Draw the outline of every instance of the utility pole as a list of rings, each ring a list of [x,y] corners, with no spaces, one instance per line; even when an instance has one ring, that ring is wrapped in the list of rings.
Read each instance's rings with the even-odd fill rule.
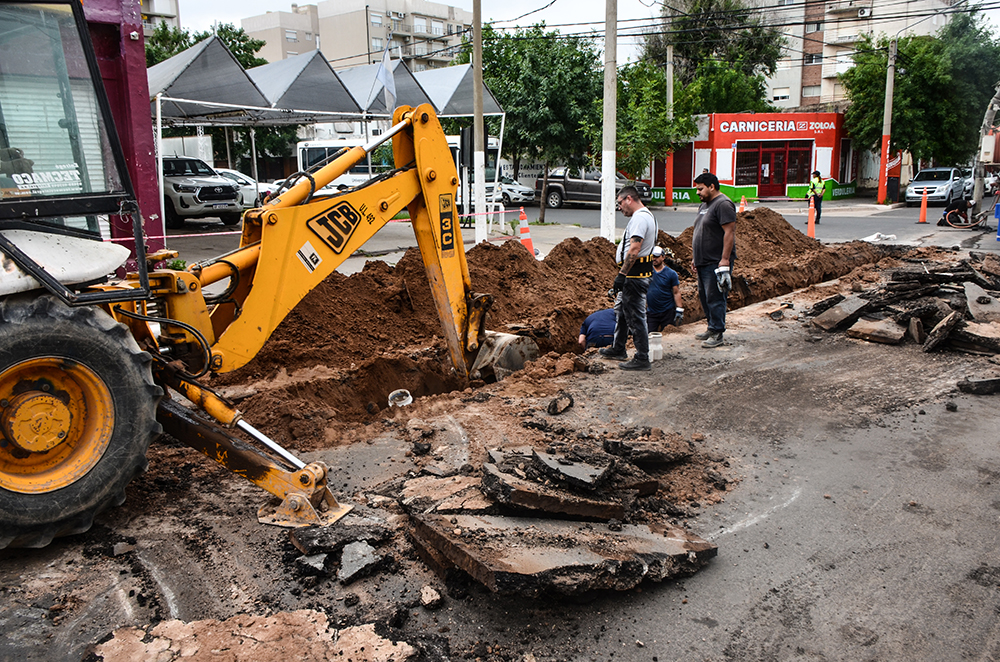
[[[673,107],[674,101],[673,70],[673,46],[670,31],[672,27],[672,9],[667,7],[665,23],[665,31],[668,41],[667,45],[665,74],[666,78],[666,115],[668,124],[672,125],[674,117]],[[673,153],[671,149],[664,157],[664,173],[665,177],[664,186],[664,206],[673,207],[672,187],[673,183]]]
[[[473,68],[474,78],[473,103],[474,107],[474,194],[475,210],[478,215],[475,218],[475,240],[477,244],[487,240],[487,217],[482,215],[486,210],[485,183],[485,144],[483,114],[483,94],[481,12],[481,0],[474,0],[473,4],[474,40],[474,64]]]
[[[615,188],[617,177],[616,169],[617,89],[616,54],[617,24],[617,0],[606,0],[606,15],[603,112],[601,209],[601,236],[614,243],[616,194]]]
[[[887,202],[887,184],[890,140],[891,134],[891,121],[893,101],[893,93],[895,66],[897,51],[897,42],[895,38],[890,41],[889,48],[886,87],[883,124],[880,171],[877,202],[881,204]]]

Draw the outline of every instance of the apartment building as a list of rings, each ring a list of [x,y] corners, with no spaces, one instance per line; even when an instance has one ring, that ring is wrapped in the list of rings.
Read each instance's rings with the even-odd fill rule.
[[[777,0],[777,8],[770,3],[775,0],[767,0],[766,10],[773,16],[773,23],[780,26],[788,41],[783,58],[779,62],[776,72],[767,82],[773,104],[782,110],[825,111],[843,111],[846,106],[844,91],[836,76],[854,65],[852,57],[856,43],[862,34],[897,36],[933,35],[944,26],[949,16],[942,12],[954,4],[946,0],[829,0]]]
[[[160,23],[165,23],[170,27],[180,28],[179,9],[179,0],[140,0],[140,7],[144,36],[147,40]]]
[[[269,11],[262,15],[241,19],[241,26],[247,34],[253,38],[265,41],[265,46],[258,52],[258,56],[270,62],[275,62],[298,54],[320,49],[320,25],[317,5],[291,5],[291,11]]]
[[[377,62],[388,44],[394,58],[403,59],[413,72],[444,66],[454,58],[461,44],[463,35],[472,25],[472,13],[455,7],[425,0],[325,0],[314,5],[292,5],[292,12],[272,12],[243,19],[241,25],[249,35],[268,42],[259,55],[272,61],[318,47],[336,69]]]

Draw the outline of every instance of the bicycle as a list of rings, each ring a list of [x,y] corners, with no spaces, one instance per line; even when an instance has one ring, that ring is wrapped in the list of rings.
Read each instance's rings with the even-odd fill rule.
[[[952,210],[946,215],[945,220],[949,226],[959,229],[966,229],[987,228],[987,220],[992,216],[1000,198],[1000,191],[992,197],[992,203],[989,208],[972,215],[971,217],[964,212],[959,210]]]

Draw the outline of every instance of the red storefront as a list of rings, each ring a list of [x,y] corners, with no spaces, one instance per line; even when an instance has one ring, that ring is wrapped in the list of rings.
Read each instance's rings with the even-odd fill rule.
[[[763,114],[713,114],[700,118],[699,133],[689,145],[673,154],[673,188],[691,188],[693,179],[705,169],[715,174],[723,184],[735,187],[756,187],[756,197],[783,197],[789,195],[788,186],[805,186],[812,171],[819,170],[825,179],[832,179],[843,184],[853,181],[857,170],[857,160],[843,126],[843,115],[836,113],[767,113]],[[654,179],[666,177],[662,167],[653,166]]]

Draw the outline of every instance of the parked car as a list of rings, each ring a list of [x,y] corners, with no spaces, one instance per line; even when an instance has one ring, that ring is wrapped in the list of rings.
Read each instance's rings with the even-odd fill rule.
[[[493,194],[493,181],[486,181],[486,197],[494,202],[502,202],[505,206],[515,203],[526,203],[534,202],[535,198],[535,193],[534,189],[524,185],[509,177],[501,176],[498,184],[499,196]]]
[[[234,225],[240,222],[243,206],[241,202],[240,190],[235,183],[223,177],[207,164],[198,158],[173,156],[163,158],[166,226],[170,228],[181,228],[186,219],[212,217],[219,217],[225,225]]]
[[[237,171],[223,168],[215,168],[216,172],[220,175],[233,182],[240,188],[241,200],[244,209],[254,208],[260,206],[262,200],[267,193],[272,192],[278,188],[274,185],[262,182],[258,183],[251,178]]]
[[[920,204],[924,193],[926,190],[928,202],[942,202],[946,205],[954,200],[964,197],[965,180],[959,168],[937,167],[935,168],[927,168],[919,171],[907,187],[905,194],[905,201],[908,206]]]
[[[546,195],[541,195],[542,177],[537,178],[535,184],[535,197],[544,201],[547,206],[554,208],[561,207],[565,202],[578,203],[599,203],[601,199],[601,172],[597,170],[586,170],[564,167],[550,170]],[[646,204],[652,200],[651,188],[644,182],[630,180],[619,172],[615,187],[616,194],[623,186],[632,185],[637,188],[642,202]]]

